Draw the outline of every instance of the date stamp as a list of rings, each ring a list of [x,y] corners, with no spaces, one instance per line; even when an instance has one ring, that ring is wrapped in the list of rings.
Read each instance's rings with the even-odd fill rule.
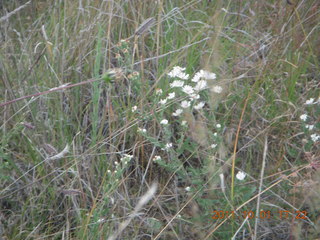
[[[216,210],[212,212],[212,214],[211,218],[216,220],[221,219],[229,218],[236,219],[234,218],[241,219],[247,219],[245,218],[251,219],[255,218],[264,219],[278,218],[282,220],[283,219],[287,219],[291,218],[298,219],[307,219],[307,211],[295,211],[279,210],[274,212],[268,211],[264,211],[262,210],[257,213],[256,211],[238,211],[237,213],[234,211],[222,211]]]

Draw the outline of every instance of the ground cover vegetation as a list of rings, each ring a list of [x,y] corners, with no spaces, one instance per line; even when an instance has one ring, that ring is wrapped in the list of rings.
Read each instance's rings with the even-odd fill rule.
[[[285,1],[158,0],[154,1],[43,0],[35,1],[0,1],[0,239],[7,239],[191,239],[320,239],[319,191],[320,143],[320,67],[320,5],[317,0]]]

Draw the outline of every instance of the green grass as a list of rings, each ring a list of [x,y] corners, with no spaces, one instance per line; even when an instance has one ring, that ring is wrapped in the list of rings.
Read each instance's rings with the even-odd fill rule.
[[[319,17],[320,7],[316,0],[290,4],[282,1],[253,2],[249,1],[188,1],[178,0],[142,1],[36,1],[30,2],[13,0],[0,3],[0,105],[0,238],[9,239],[230,239],[314,239],[319,236],[319,182],[318,171],[319,141],[312,141],[311,134],[319,134]],[[216,73],[217,79],[208,81],[209,89],[200,92],[200,97],[178,117],[172,115],[188,97],[181,89],[169,87],[173,80],[168,74],[174,66],[185,67],[190,77],[187,84],[194,86],[190,79],[201,69]],[[278,210],[307,211],[309,219],[279,218]],[[271,219],[245,219],[244,211],[257,213],[261,210],[273,212]],[[143,35],[133,35],[140,24],[152,16],[156,21]],[[52,89],[48,93],[6,104],[10,100]],[[177,95],[164,105],[158,103],[173,92]],[[213,220],[213,211],[223,211],[225,215]],[[245,179],[241,181],[235,177],[240,170],[246,173]],[[79,84],[62,90],[53,89],[65,84]],[[236,209],[236,217],[228,219],[226,213]],[[217,85],[224,89],[220,94],[210,90]],[[304,102],[313,97],[318,103],[309,105]],[[194,107],[202,100],[206,106],[198,110]],[[299,118],[303,113],[308,115],[306,122]],[[125,153],[133,156],[127,162]],[[172,143],[172,148],[165,149],[167,143]],[[157,182],[156,193],[151,184]],[[163,124],[162,119],[168,119],[168,125]],[[256,209],[259,200],[260,210]]]

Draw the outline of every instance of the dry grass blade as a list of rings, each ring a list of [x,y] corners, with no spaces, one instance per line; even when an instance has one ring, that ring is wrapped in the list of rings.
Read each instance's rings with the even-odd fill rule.
[[[29,5],[31,2],[32,1],[29,1],[27,2],[23,5],[20,6],[6,15],[0,18],[0,23],[4,21],[9,19],[10,17],[18,12]]]
[[[155,18],[153,17],[146,19],[137,29],[136,28],[135,35],[141,35],[145,33],[147,31],[153,26],[155,22]]]
[[[266,160],[268,147],[268,138],[266,134],[265,139],[263,155],[261,171],[260,176],[259,194],[258,195],[256,211],[257,212],[256,216],[260,216],[258,215],[257,215],[260,211],[261,194],[260,194],[262,190],[263,182],[264,173],[265,169]],[[259,220],[259,218],[256,218],[255,222],[254,239],[254,240],[257,239],[257,235]]]
[[[148,203],[155,194],[157,189],[157,184],[155,183],[153,183],[150,188],[141,198],[136,206],[134,210],[129,216],[127,220],[120,224],[119,229],[113,235],[108,238],[108,240],[115,240],[124,230],[130,223],[131,221],[138,213],[142,208],[142,207]]]

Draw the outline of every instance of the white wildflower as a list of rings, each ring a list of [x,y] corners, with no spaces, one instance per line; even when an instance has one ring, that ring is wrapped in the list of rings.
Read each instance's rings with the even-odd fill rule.
[[[314,127],[314,125],[306,125],[306,127],[307,129],[312,130]]]
[[[305,104],[308,105],[315,103],[314,102],[314,98],[309,98],[311,99],[307,100]]]
[[[123,160],[126,164],[126,162],[131,160],[133,157],[133,155],[125,154],[124,155],[121,159],[122,162]]]
[[[193,94],[194,92],[194,91],[193,87],[189,85],[185,85],[182,89],[182,91],[189,95]]]
[[[168,120],[166,119],[162,119],[164,120],[161,120],[160,124],[165,125],[169,124],[168,123]]]
[[[133,106],[132,108],[132,112],[135,112],[137,110],[137,106]]]
[[[189,95],[190,99],[190,101],[196,100],[200,98],[200,95],[198,94],[192,93],[194,94],[191,94]]]
[[[183,120],[181,123],[182,126],[187,126],[187,121]]]
[[[216,93],[221,93],[223,89],[221,86],[214,86],[211,90]]]
[[[306,121],[308,116],[306,115],[308,114],[302,114],[300,117],[301,120]]]
[[[182,108],[186,108],[190,107],[191,103],[188,101],[185,100],[181,102],[181,106]]]
[[[236,174],[236,178],[241,181],[245,179],[244,178],[246,177],[246,174],[244,172],[240,171]]]
[[[198,110],[202,109],[205,104],[204,102],[201,102],[194,106],[195,109]]]
[[[215,149],[217,146],[217,144],[211,144],[210,148],[211,147],[213,149]]]
[[[167,100],[168,99],[162,99],[158,102],[163,105],[166,104]]]
[[[314,134],[313,134],[310,136],[313,142],[315,142],[319,140],[320,139],[320,135]]]
[[[216,74],[205,70],[201,70],[195,74],[191,81],[193,82],[197,82],[202,78],[209,80],[217,79],[216,78]]]
[[[176,80],[171,83],[170,84],[171,89],[172,88],[177,87],[183,87],[184,83],[184,82],[180,80]]]
[[[172,71],[168,73],[168,76],[173,78],[176,77],[180,78],[181,79],[187,80],[189,78],[189,74],[184,73],[185,69],[186,68],[182,68],[178,66],[174,66]]]
[[[221,128],[221,124],[216,124],[216,126],[217,128]]]
[[[171,114],[174,116],[178,116],[184,111],[182,109],[178,109],[173,113]]]
[[[156,91],[156,95],[161,95],[163,93],[162,89],[157,88]]]
[[[182,72],[186,70],[187,69],[179,66],[174,66],[171,72]]]
[[[173,93],[169,93],[167,99],[173,99],[175,96],[175,92],[171,92]]]
[[[172,143],[168,143],[164,146],[166,147],[163,149],[161,150],[167,150],[171,148],[172,147]]]
[[[201,70],[201,73],[202,77],[208,80],[212,80],[216,79],[216,74],[205,70]]]
[[[217,137],[217,133],[216,132],[213,134],[216,138]]]
[[[196,86],[194,88],[195,91],[199,91],[203,90],[207,88],[207,81],[203,80],[199,80],[201,81],[197,82]]]
[[[202,75],[201,71],[203,71],[201,70],[198,72],[197,72],[191,80],[193,82],[197,82],[201,79]]]
[[[189,186],[185,188],[185,189],[188,193],[191,189]]]
[[[146,133],[146,129],[138,128],[138,132]]]
[[[161,157],[157,155],[158,156],[154,156],[153,161],[157,161],[161,160]]]

